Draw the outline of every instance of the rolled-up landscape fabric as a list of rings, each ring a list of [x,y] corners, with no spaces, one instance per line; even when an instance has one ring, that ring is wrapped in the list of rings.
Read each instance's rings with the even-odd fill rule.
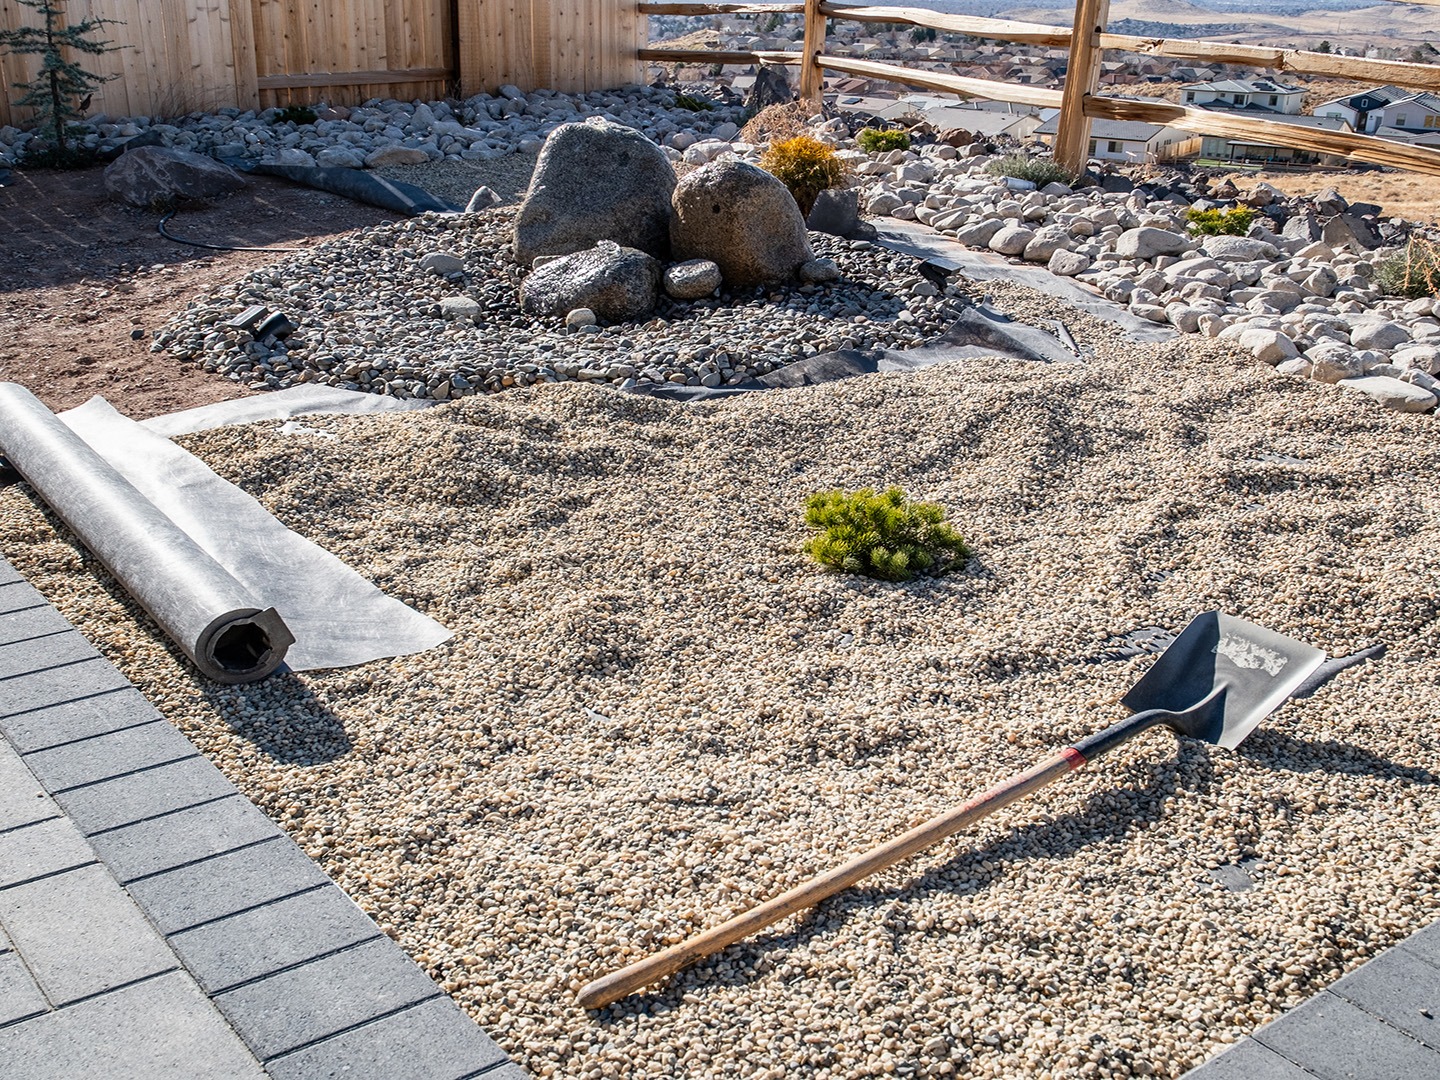
[[[224,684],[262,680],[279,666],[294,638],[274,608],[260,609],[252,593],[192,540],[25,388],[13,383],[0,383],[0,453],[207,677]]]

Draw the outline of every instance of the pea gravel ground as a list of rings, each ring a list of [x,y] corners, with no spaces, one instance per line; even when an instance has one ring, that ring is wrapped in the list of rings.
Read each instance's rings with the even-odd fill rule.
[[[193,452],[386,589],[453,627],[454,640],[423,655],[232,689],[205,684],[19,484],[0,491],[0,546],[15,563],[536,1077],[1174,1077],[1440,914],[1440,745],[1434,703],[1440,699],[1440,503],[1434,418],[1398,415],[1193,341],[1138,347],[1078,314],[1067,321],[1096,359],[1061,368],[985,359],[686,407],[576,383],[523,388],[399,416],[308,419],[311,436],[263,423],[188,437]],[[1156,733],[926,854],[641,996],[589,1015],[572,1003],[582,983],[740,910],[928,816],[1122,714],[1116,702],[1149,660],[1099,660],[1120,633],[1150,625],[1176,628],[1210,607],[1239,614],[1342,655],[1383,641],[1389,651],[1281,710],[1235,754]],[[892,483],[945,504],[978,553],[964,573],[898,586],[826,573],[800,555],[802,500],[815,489]],[[1239,863],[1256,885],[1232,893],[1210,871]],[[1053,314],[1049,299],[1006,287],[999,299]]]

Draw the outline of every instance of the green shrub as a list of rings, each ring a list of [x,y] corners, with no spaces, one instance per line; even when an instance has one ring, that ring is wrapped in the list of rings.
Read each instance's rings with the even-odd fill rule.
[[[1187,210],[1186,215],[1189,230],[1199,236],[1228,235],[1245,236],[1255,218],[1255,211],[1247,207],[1236,207],[1229,210],[1222,211],[1217,209],[1198,210],[1194,209]]]
[[[892,486],[880,494],[870,487],[848,494],[838,490],[815,493],[807,501],[805,520],[809,527],[820,531],[805,544],[804,550],[820,563],[839,570],[887,580],[907,580],[926,572],[938,574],[966,560],[971,552],[961,536],[945,522],[946,512],[939,504],[910,502],[900,488]]]
[[[318,118],[316,113],[313,109],[303,106],[288,106],[276,110],[270,122],[275,125],[288,122],[301,126],[314,124]]]
[[[760,165],[783,182],[793,195],[803,215],[808,215],[820,191],[840,185],[844,177],[843,167],[833,148],[807,135],[801,135],[772,143],[760,160]]]
[[[870,154],[909,149],[911,141],[908,133],[900,130],[886,130],[871,128],[863,128],[856,137],[857,146],[864,152]]]
[[[683,93],[677,93],[675,97],[675,107],[694,112],[712,111],[715,105],[704,99]]]
[[[992,161],[986,167],[986,171],[992,175],[1013,177],[1030,181],[1041,187],[1053,182],[1073,185],[1077,178],[1051,159],[1034,158],[1024,154],[1010,154]]]
[[[1440,245],[1420,238],[1411,238],[1405,249],[1382,261],[1376,268],[1375,284],[1388,295],[1416,299],[1434,295],[1440,297]]]

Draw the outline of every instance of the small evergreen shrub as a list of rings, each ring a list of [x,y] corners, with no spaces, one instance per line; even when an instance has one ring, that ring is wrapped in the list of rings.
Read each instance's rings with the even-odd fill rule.
[[[1203,210],[1189,209],[1186,213],[1189,230],[1193,233],[1206,236],[1223,235],[1245,236],[1255,217],[1255,211],[1247,207],[1236,207],[1228,210],[1210,209]]]
[[[68,23],[63,0],[18,0],[19,4],[35,10],[44,21],[41,27],[22,27],[0,31],[0,51],[12,56],[35,55],[41,57],[34,80],[14,84],[16,89],[27,91],[14,105],[34,110],[35,124],[44,134],[42,144],[28,143],[24,160],[26,165],[62,168],[81,168],[95,161],[95,151],[80,144],[86,130],[75,122],[82,120],[95,91],[120,75],[101,76],[87,70],[76,60],[66,58],[66,53],[96,56],[119,49],[112,42],[96,38],[106,25],[119,25],[117,20],[95,16]]]
[[[683,93],[677,93],[675,97],[675,107],[694,112],[703,112],[713,110],[714,106],[711,102],[699,97]]]
[[[1375,284],[1387,295],[1416,299],[1431,296],[1440,296],[1440,244],[1420,238],[1412,238],[1404,249],[1381,262],[1376,268]]]
[[[1051,159],[1034,158],[1024,154],[1010,154],[990,162],[986,167],[986,171],[992,175],[1013,177],[1030,181],[1041,187],[1053,182],[1073,185],[1076,178]]]
[[[801,135],[772,143],[760,160],[760,166],[781,180],[792,193],[803,215],[808,216],[820,191],[841,185],[844,174],[843,167],[833,148],[808,135]]]
[[[904,581],[923,573],[939,574],[967,560],[971,549],[945,520],[946,512],[939,504],[909,501],[901,489],[893,486],[880,493],[869,487],[848,494],[839,490],[819,492],[807,499],[805,523],[820,532],[806,543],[804,550],[821,564],[843,571],[886,580]]]
[[[270,122],[274,125],[289,122],[301,126],[313,124],[317,121],[317,113],[309,107],[292,105],[277,109]]]
[[[897,150],[909,150],[911,141],[908,132],[897,130],[885,130],[873,128],[863,128],[855,138],[859,149],[868,154],[882,153]]]

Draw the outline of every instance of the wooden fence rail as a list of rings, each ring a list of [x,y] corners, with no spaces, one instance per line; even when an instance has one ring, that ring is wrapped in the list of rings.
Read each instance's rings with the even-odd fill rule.
[[[1090,119],[1120,119],[1162,124],[1195,134],[1213,135],[1341,157],[1354,162],[1388,165],[1440,176],[1440,150],[1411,146],[1362,134],[1325,130],[1149,100],[1096,95],[1093,82],[1103,50],[1125,51],[1178,59],[1258,67],[1440,92],[1440,66],[1349,57],[1300,50],[1112,34],[1104,30],[1109,0],[1076,0],[1076,25],[1069,29],[1044,24],[946,14],[916,7],[865,7],[815,0],[806,3],[734,4],[671,1],[638,5],[644,14],[708,15],[730,13],[803,15],[807,24],[801,52],[761,53],[644,49],[641,60],[689,63],[781,63],[799,65],[808,100],[818,100],[818,72],[828,70],[957,94],[1061,110],[1056,143],[1056,159],[1078,173],[1085,163]],[[967,77],[827,54],[824,50],[824,18],[863,23],[901,24],[1015,43],[1067,48],[1071,53],[1064,91]],[[1396,0],[1439,6],[1440,0]]]

